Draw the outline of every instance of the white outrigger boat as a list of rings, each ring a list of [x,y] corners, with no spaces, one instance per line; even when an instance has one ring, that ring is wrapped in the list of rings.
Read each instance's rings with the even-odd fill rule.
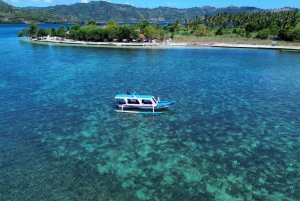
[[[119,112],[135,113],[144,114],[159,114],[163,113],[160,111],[158,112],[154,110],[159,110],[168,108],[174,104],[175,102],[174,100],[168,101],[160,101],[159,96],[157,100],[151,95],[144,95],[138,94],[135,92],[131,95],[128,91],[127,94],[119,94],[115,95],[116,105],[119,109],[114,111]],[[127,109],[133,109],[148,110],[152,110],[151,112],[149,111],[141,111],[125,110]]]

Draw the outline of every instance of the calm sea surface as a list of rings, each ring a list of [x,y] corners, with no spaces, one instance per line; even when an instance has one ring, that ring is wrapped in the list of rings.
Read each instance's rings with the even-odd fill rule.
[[[300,200],[300,53],[289,51],[207,48],[174,48],[166,49],[120,48],[106,48],[33,44],[23,39],[17,38],[17,32],[28,25],[0,25],[0,200],[48,200],[134,201],[138,200],[203,201],[264,200]],[[157,96],[162,100],[176,99],[175,105],[161,115],[118,114],[114,112],[114,95],[128,91]]]

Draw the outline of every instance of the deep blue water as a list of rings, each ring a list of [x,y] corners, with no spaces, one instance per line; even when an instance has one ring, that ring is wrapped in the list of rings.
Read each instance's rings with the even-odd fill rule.
[[[300,194],[300,78],[300,52],[287,51],[209,48],[172,48],[166,49],[120,48],[106,48],[33,44],[23,39],[17,38],[17,32],[28,25],[0,25],[0,94],[0,200],[180,200],[299,200]],[[177,103],[161,115],[118,114],[114,112],[114,95],[130,90],[161,97],[160,100],[175,99]]]

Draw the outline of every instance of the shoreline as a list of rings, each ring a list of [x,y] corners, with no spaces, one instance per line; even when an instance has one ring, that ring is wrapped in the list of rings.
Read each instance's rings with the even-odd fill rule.
[[[300,50],[300,47],[296,46],[285,46],[267,45],[257,45],[239,44],[231,44],[221,43],[217,43],[213,45],[210,47],[215,47],[232,48],[240,48],[257,49],[264,49],[281,50]]]
[[[29,41],[33,41],[38,43],[42,42],[43,43],[64,44],[69,45],[81,45],[85,46],[104,47],[143,47],[160,48],[183,47],[201,47],[224,48],[237,48],[256,49],[260,49],[281,50],[300,50],[300,46],[290,46],[268,45],[261,45],[239,44],[230,43],[208,42],[183,42],[179,43],[175,42],[162,42],[156,43],[158,42],[152,43],[147,42],[141,43],[137,43],[115,42],[98,42],[82,41],[78,41],[67,39],[52,39],[46,38],[48,39],[39,39],[41,40],[33,39],[28,39]]]

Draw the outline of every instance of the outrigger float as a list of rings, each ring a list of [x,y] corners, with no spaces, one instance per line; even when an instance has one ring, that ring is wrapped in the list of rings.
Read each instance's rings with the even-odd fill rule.
[[[146,114],[162,114],[162,112],[160,111],[156,111],[154,110],[159,110],[166,109],[173,105],[175,102],[174,100],[168,101],[160,101],[160,100],[159,96],[157,100],[151,95],[145,95],[137,94],[135,91],[132,95],[128,92],[125,94],[119,94],[115,95],[116,105],[119,109],[114,111],[119,112],[129,113]],[[145,110],[143,111],[138,111],[132,110],[130,109],[134,109]],[[150,111],[144,111],[146,110],[152,110]]]

